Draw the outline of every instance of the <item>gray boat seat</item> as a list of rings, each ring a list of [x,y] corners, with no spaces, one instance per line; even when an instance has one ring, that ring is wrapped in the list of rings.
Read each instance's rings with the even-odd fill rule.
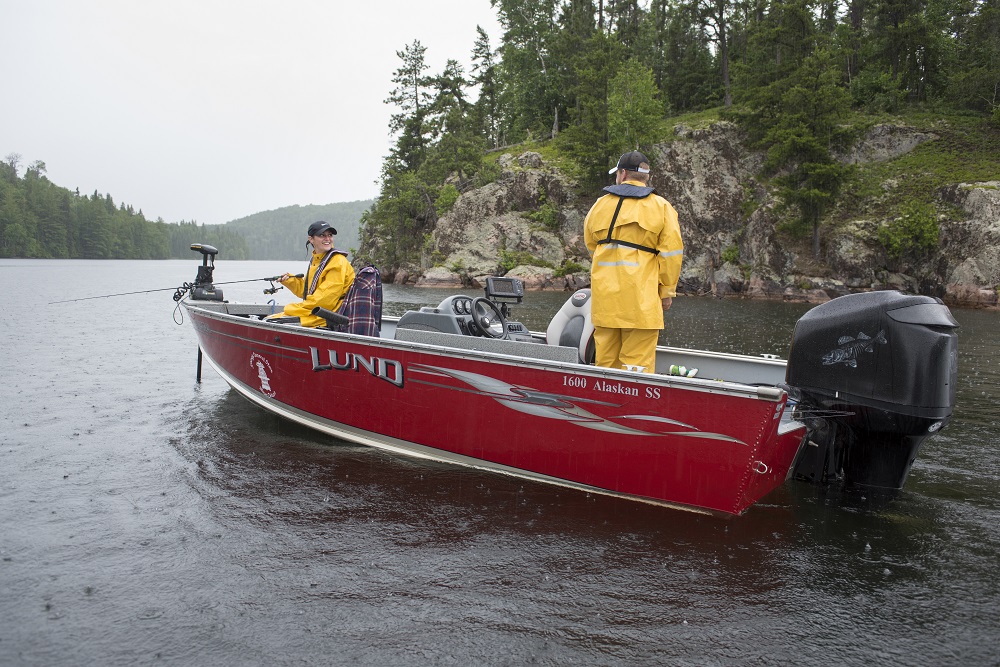
[[[579,363],[593,364],[595,359],[594,327],[591,318],[591,289],[580,289],[573,294],[553,317],[546,331],[546,343],[551,346],[558,346],[576,348]]]

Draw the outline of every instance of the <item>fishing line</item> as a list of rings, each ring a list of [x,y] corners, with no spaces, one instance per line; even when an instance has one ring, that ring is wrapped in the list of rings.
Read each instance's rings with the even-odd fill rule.
[[[174,290],[175,291],[174,300],[179,301],[189,291],[198,285],[185,282],[179,287],[161,288],[146,290],[134,291],[93,296],[57,301],[47,303],[51,305],[72,302],[102,298],[107,298],[128,295],[132,295]],[[214,283],[214,285],[226,285],[252,282],[265,281],[273,283],[279,280],[281,276],[280,276]],[[294,277],[298,278],[302,278],[304,274],[295,274]],[[272,290],[276,291],[281,288],[272,286]],[[272,294],[275,292],[268,292]]]

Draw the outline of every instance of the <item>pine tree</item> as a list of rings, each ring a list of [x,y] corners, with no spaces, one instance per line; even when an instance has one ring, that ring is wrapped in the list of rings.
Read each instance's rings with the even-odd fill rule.
[[[491,48],[488,35],[481,27],[477,25],[477,37],[472,54],[472,83],[480,88],[478,98],[474,105],[474,122],[490,148],[499,148],[502,144],[500,129],[501,125],[500,88],[498,77],[497,51]]]
[[[428,89],[428,80],[424,73],[429,68],[424,59],[426,48],[416,40],[401,51],[397,51],[397,55],[402,61],[402,66],[393,74],[392,83],[396,85],[384,103],[396,105],[397,111],[390,116],[389,133],[398,135],[397,141],[389,158],[402,169],[415,169],[423,160],[426,146],[425,125],[425,118],[430,100],[430,93]]]
[[[565,103],[560,86],[556,63],[552,62],[552,44],[558,33],[556,19],[559,0],[493,0],[493,5],[497,8],[499,21],[504,30],[501,58],[500,79],[503,91],[501,99],[505,113],[502,131],[511,142],[523,140],[527,137],[551,137],[559,129],[560,117],[565,115]]]
[[[834,200],[849,172],[849,168],[832,159],[831,148],[842,148],[847,137],[841,121],[849,106],[849,94],[839,84],[839,71],[829,50],[820,50],[807,58],[800,68],[786,79],[779,103],[787,112],[778,117],[768,130],[762,144],[767,147],[766,169],[783,173],[775,179],[780,188],[779,194],[786,204],[798,208],[800,223],[811,228],[813,257],[820,257],[820,225],[823,215]]]

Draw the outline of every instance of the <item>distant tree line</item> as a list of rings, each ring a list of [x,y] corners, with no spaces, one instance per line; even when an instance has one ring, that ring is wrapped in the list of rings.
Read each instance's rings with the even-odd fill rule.
[[[11,153],[0,164],[0,257],[116,259],[144,259],[191,258],[191,243],[204,243],[215,246],[226,259],[296,259],[306,256],[304,246],[308,224],[316,220],[327,220],[337,229],[336,246],[344,251],[357,248],[359,219],[371,200],[322,205],[290,206],[251,215],[220,225],[203,225],[193,222],[167,223],[161,219],[150,221],[129,205],[115,203],[110,194],[84,195],[53,184],[47,177],[45,163],[37,160],[25,168],[21,177],[20,155]]]
[[[46,176],[45,162],[35,161],[26,168],[23,177],[19,176],[19,155],[10,153],[0,165],[0,257],[115,259],[150,259],[187,258],[191,256],[190,243],[203,242],[225,249],[229,259],[248,259],[247,244],[241,235],[220,225],[204,226],[191,222],[169,224],[161,220],[149,221],[131,206],[115,203],[110,194],[103,195],[96,191],[91,195],[84,195],[53,184]]]
[[[847,140],[843,121],[847,113],[884,114],[915,105],[971,111],[1000,125],[1000,0],[491,0],[504,32],[496,49],[480,27],[472,50],[470,72],[451,59],[440,73],[428,73],[424,46],[417,40],[397,53],[402,63],[392,78],[393,89],[386,102],[395,106],[389,129],[396,140],[382,167],[380,196],[362,221],[362,249],[381,265],[392,268],[418,259],[423,239],[463,190],[491,181],[497,172],[488,150],[541,138],[575,164],[584,185],[598,185],[617,154],[650,145],[669,133],[668,117],[716,108],[743,127],[756,147],[767,152],[766,175],[773,175],[787,204],[799,212],[803,225],[813,225],[815,250],[819,221],[847,178],[847,169],[831,158],[831,150]]]
[[[244,238],[251,258],[265,260],[293,259],[307,257],[305,243],[309,224],[317,220],[324,220],[331,224],[338,232],[335,238],[335,248],[351,252],[359,246],[358,230],[360,217],[372,203],[371,199],[320,205],[289,206],[244,217],[226,223],[226,228],[239,234]]]

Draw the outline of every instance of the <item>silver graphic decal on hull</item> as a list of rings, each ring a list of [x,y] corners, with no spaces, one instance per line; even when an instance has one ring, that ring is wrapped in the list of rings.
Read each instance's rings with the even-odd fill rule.
[[[430,385],[442,388],[473,393],[491,398],[504,406],[526,414],[569,422],[582,427],[601,431],[643,436],[661,436],[665,435],[711,439],[747,445],[745,442],[724,434],[703,432],[690,425],[662,417],[647,415],[624,415],[617,418],[642,420],[658,423],[664,423],[693,429],[689,432],[676,431],[652,432],[633,428],[613,422],[592,413],[576,404],[587,403],[615,407],[620,404],[538,391],[506,383],[491,377],[475,373],[413,363],[407,369],[410,373],[452,378],[468,385],[472,389],[412,378],[411,382]]]

